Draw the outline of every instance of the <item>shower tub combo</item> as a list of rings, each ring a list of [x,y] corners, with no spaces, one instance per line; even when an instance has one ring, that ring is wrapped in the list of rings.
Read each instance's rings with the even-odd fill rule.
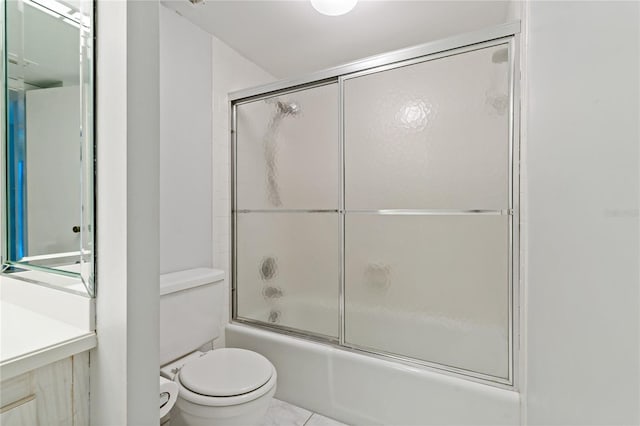
[[[244,90],[230,94],[232,117],[232,248],[232,322],[227,328],[227,344],[259,351],[273,362],[279,373],[278,396],[309,409],[355,424],[514,424],[519,422],[518,366],[519,234],[519,156],[516,63],[519,22],[377,56],[317,73],[301,79]]]

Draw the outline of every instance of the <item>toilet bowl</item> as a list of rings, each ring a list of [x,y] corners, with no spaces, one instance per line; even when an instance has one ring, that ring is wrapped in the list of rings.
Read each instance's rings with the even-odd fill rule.
[[[208,352],[194,360],[190,360],[182,367],[174,379],[179,386],[178,399],[171,417],[171,426],[252,425],[258,424],[263,417],[276,390],[277,374],[273,365],[264,356],[248,350],[232,348],[224,348]]]
[[[260,423],[276,390],[277,375],[273,364],[260,354],[245,349],[229,348],[215,349],[204,353],[196,350],[219,337],[222,316],[221,309],[226,300],[221,283],[224,277],[223,271],[202,268],[161,275],[160,284],[160,375],[178,384],[178,399],[169,414],[171,426],[255,425]]]

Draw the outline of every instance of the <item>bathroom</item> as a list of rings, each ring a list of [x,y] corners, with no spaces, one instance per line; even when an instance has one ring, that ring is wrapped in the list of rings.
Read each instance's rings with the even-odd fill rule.
[[[391,425],[640,425],[640,3],[635,1],[328,1],[351,10],[332,17],[320,1],[206,1],[8,0],[2,6],[2,223],[0,410],[2,425],[156,425],[160,424]],[[234,383],[240,373],[263,375],[257,387],[208,398],[216,413],[245,404],[229,402],[256,395],[252,420],[186,420],[187,402],[209,394],[192,384],[219,373]],[[33,151],[34,140],[50,140],[55,133],[74,143],[68,153],[60,144]],[[427,133],[433,139],[425,151],[421,143]]]

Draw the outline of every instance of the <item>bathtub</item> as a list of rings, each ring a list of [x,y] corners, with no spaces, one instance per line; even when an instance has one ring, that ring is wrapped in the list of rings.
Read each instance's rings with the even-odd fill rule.
[[[495,377],[508,377],[508,331],[494,325],[436,313],[432,313],[390,310],[377,306],[358,303],[348,303],[345,309],[348,326],[347,337],[356,336],[361,347],[378,348],[382,351],[404,354],[410,358],[430,360],[437,364],[458,367],[464,370],[479,372]],[[308,330],[320,336],[335,336],[338,328],[338,308],[328,300],[317,297],[303,297],[289,296],[286,304],[272,303],[269,309],[259,305],[245,317],[268,324],[272,323],[298,330]],[[278,313],[276,319],[271,317],[274,312]],[[428,339],[415,337],[429,335]],[[380,340],[380,336],[385,336],[384,340]]]
[[[237,323],[226,325],[226,346],[253,350],[266,356],[275,366],[278,372],[277,398],[349,424],[362,425],[520,425],[520,396],[518,392],[495,387],[425,369],[378,358],[336,347]]]

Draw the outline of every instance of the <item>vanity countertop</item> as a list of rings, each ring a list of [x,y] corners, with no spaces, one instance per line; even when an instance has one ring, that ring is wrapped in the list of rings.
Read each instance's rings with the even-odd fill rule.
[[[96,334],[88,329],[78,327],[46,314],[40,313],[6,300],[0,300],[0,378],[5,380],[59,360],[90,349],[96,346]]]

